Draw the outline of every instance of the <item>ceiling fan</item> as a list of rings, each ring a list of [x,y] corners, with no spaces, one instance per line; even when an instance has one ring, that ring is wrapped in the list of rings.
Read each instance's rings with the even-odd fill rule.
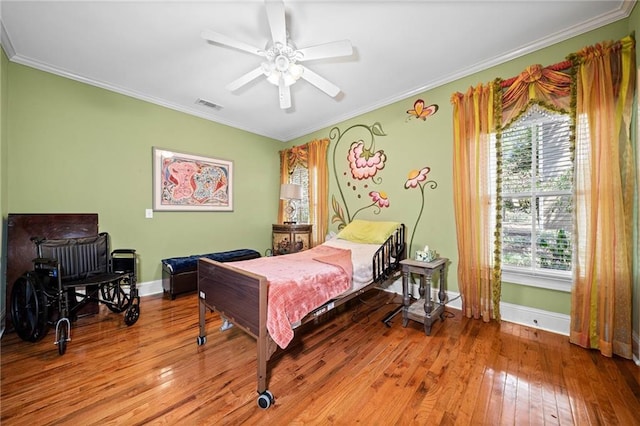
[[[290,39],[286,28],[284,3],[280,0],[264,0],[272,38],[263,49],[258,48],[211,30],[205,30],[200,34],[206,41],[227,46],[254,54],[265,59],[259,66],[230,83],[226,87],[229,91],[234,91],[261,76],[265,76],[268,81],[278,87],[280,109],[287,109],[291,107],[291,101],[290,86],[301,78],[313,85],[331,97],[335,97],[340,91],[338,87],[323,77],[300,64],[300,62],[335,57],[348,56],[353,53],[351,42],[347,40],[335,41],[298,49]]]

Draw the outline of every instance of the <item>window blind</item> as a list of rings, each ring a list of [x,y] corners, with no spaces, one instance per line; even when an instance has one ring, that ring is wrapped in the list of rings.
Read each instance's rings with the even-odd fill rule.
[[[502,242],[502,267],[519,269],[527,273],[548,272],[557,271],[566,273],[571,270],[573,223],[572,195],[573,179],[573,164],[571,148],[571,123],[568,115],[549,112],[534,106],[502,133],[502,199],[503,203]]]
[[[298,164],[291,174],[289,179],[290,183],[295,183],[302,186],[302,199],[297,202],[297,223],[310,223],[309,218],[309,176],[308,169],[299,165]]]

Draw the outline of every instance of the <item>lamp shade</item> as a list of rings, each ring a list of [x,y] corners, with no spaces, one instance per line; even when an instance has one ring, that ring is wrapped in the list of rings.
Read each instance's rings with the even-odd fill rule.
[[[287,183],[281,185],[280,192],[280,199],[287,200],[302,200],[302,186],[298,184]]]

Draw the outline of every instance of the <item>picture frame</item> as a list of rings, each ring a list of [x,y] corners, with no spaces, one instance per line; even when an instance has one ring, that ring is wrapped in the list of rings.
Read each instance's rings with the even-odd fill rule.
[[[233,161],[224,160],[186,153],[177,152],[153,146],[153,211],[233,211]]]

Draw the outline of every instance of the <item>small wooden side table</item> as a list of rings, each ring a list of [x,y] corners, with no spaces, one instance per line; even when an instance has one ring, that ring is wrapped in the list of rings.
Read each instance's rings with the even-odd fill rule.
[[[439,317],[441,321],[444,321],[444,312],[446,296],[445,287],[445,269],[448,259],[446,258],[438,258],[431,262],[418,261],[410,259],[401,260],[403,280],[402,278],[403,292],[403,327],[407,326],[409,319],[423,323],[426,336],[430,335],[433,322]],[[412,303],[408,285],[409,277],[411,273],[420,275],[420,285],[419,287],[420,299]],[[438,296],[439,302],[432,301],[431,294],[431,287],[432,275],[435,271],[439,271],[439,289]]]
[[[311,242],[312,224],[272,224],[272,251],[273,255],[281,255],[299,252],[309,249],[311,246]]]

